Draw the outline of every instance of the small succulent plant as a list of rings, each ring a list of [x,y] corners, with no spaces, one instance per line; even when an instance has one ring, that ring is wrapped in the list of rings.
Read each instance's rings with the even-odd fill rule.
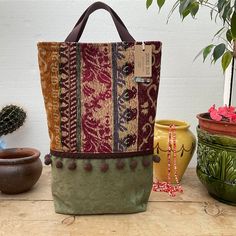
[[[26,112],[21,108],[15,105],[7,105],[9,106],[5,106],[0,112],[0,137],[4,135],[6,135],[13,132],[23,125],[24,122],[26,118]]]

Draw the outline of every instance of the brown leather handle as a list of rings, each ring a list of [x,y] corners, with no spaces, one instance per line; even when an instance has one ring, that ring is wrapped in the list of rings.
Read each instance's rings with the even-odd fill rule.
[[[99,4],[106,5],[112,12],[112,13],[121,24],[127,29],[126,27],[120,18],[113,9],[104,3],[100,2],[97,2],[89,6],[84,12],[79,19],[75,25],[74,28],[85,18],[85,16],[89,9],[93,8],[93,7],[92,5],[101,5]],[[91,11],[90,15],[92,13]],[[100,7],[99,9],[101,9]],[[93,11],[95,11],[94,9]],[[88,20],[88,17],[87,18]]]
[[[110,14],[114,22],[117,29],[119,35],[122,41],[134,42],[135,40],[130,34],[127,29],[126,27],[120,18],[111,7],[110,7],[106,4],[102,2],[96,2],[89,6],[79,19],[78,21],[71,32],[66,39],[65,42],[74,42],[79,41],[84,29],[90,14],[99,9],[103,9],[108,11]]]

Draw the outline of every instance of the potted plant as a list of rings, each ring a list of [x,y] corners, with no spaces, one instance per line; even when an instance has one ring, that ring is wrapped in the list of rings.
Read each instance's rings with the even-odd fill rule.
[[[223,202],[236,205],[236,118],[235,107],[229,106],[219,107],[217,110],[214,104],[207,113],[198,114],[199,124],[197,128],[198,138],[198,146],[197,153],[198,157],[197,174],[202,183],[205,185],[210,195]]]
[[[228,100],[224,102],[224,106],[217,109],[214,105],[210,108],[208,112],[197,115],[199,122],[199,126],[197,127],[198,139],[197,156],[198,154],[197,174],[202,183],[205,185],[209,193],[215,198],[221,201],[231,204],[236,205],[236,118],[235,107],[231,106],[232,98],[232,93],[234,74],[234,68],[236,53],[236,0],[220,0],[216,1],[200,0],[177,0],[173,6],[168,17],[169,18],[174,11],[178,9],[182,19],[189,16],[195,18],[200,8],[205,7],[209,8],[210,18],[222,22],[221,28],[214,34],[223,41],[216,44],[212,43],[203,48],[199,54],[199,55],[203,54],[203,61],[210,56],[213,63],[220,59],[223,72],[225,72],[228,67],[231,66],[231,74],[229,78],[230,83],[229,90],[224,92],[228,94]],[[157,4],[160,9],[165,4],[166,0],[157,0]],[[151,0],[146,0],[146,5],[148,9],[153,2],[152,0]]]
[[[0,191],[4,193],[10,194],[14,194],[24,192],[28,190],[36,183],[40,176],[42,171],[42,164],[39,158],[40,154],[38,150],[30,148],[17,148],[5,149],[2,141],[1,140],[0,157]],[[0,110],[0,138],[4,135],[6,135],[13,132],[23,125],[26,118],[26,114],[23,109],[17,106],[13,105],[9,105]]]

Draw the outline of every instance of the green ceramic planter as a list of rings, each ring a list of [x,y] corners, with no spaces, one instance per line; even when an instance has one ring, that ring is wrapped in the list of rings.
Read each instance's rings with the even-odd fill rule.
[[[213,135],[207,132],[197,128],[198,138],[198,146],[197,151],[198,159],[197,170],[197,174],[200,180],[207,189],[210,195],[218,200],[231,205],[236,205],[236,138],[227,136],[219,135]]]

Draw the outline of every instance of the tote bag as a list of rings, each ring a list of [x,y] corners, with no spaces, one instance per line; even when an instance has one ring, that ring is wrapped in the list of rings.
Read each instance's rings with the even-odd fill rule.
[[[42,90],[46,109],[50,142],[50,154],[45,156],[45,164],[51,164],[52,174],[52,192],[56,212],[67,214],[131,213],[145,211],[152,186],[152,165],[154,126],[160,75],[161,43],[157,41],[141,42],[135,41],[117,14],[107,5],[101,2],[95,2],[82,15],[69,35],[64,42],[38,42],[38,56]],[[82,34],[89,15],[97,9],[103,9],[109,12],[113,20],[122,41],[114,43],[82,43],[78,42]],[[135,76],[136,62],[142,67],[142,62],[149,77]],[[147,50],[151,53],[150,59]]]

